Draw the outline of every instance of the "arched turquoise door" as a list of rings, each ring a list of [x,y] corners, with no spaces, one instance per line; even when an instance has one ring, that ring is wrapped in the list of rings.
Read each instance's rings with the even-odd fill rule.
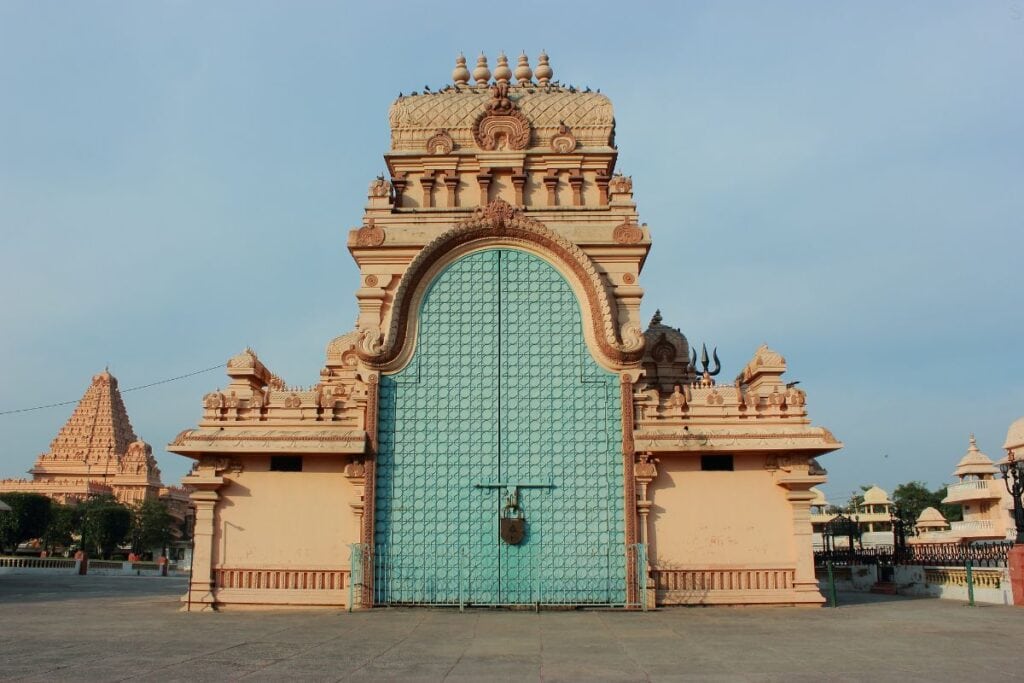
[[[417,347],[410,363],[402,371],[381,378],[375,524],[375,601],[379,604],[622,604],[626,586],[620,406],[617,376],[596,366],[583,340],[580,305],[565,279],[550,264],[530,254],[512,249],[492,249],[467,255],[449,266],[431,282],[418,313]],[[499,538],[499,519],[509,491],[516,490],[526,520],[527,534],[519,545],[508,545]]]

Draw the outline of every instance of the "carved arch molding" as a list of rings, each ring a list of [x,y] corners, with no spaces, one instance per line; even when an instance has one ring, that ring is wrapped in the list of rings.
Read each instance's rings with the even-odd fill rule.
[[[433,267],[447,255],[456,250],[462,251],[477,242],[531,248],[555,260],[582,291],[586,300],[585,316],[591,327],[591,338],[610,365],[625,366],[638,362],[644,350],[645,339],[641,329],[635,326],[625,326],[620,330],[616,329],[616,318],[613,298],[592,260],[583,250],[534,219],[527,217],[519,210],[499,199],[478,210],[470,217],[440,235],[426,245],[410,263],[396,290],[390,325],[386,334],[375,326],[361,330],[358,354],[363,363],[374,369],[382,369],[400,357],[408,340],[413,336],[412,331],[415,321],[410,312]]]

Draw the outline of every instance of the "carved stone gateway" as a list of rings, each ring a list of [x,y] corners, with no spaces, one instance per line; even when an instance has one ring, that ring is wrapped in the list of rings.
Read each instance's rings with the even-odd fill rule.
[[[389,110],[391,135],[385,174],[371,182],[361,222],[353,220],[347,243],[358,274],[312,273],[308,281],[329,303],[350,285],[359,308],[353,330],[339,332],[326,347],[326,364],[301,387],[284,382],[250,349],[228,361],[228,384],[204,392],[201,423],[177,437],[169,449],[198,461],[190,477],[197,516],[192,606],[295,605],[371,608],[376,605],[604,605],[637,609],[658,604],[821,604],[811,555],[810,488],[826,479],[815,458],[842,447],[826,429],[810,425],[804,392],[782,378],[787,366],[781,355],[763,346],[731,382],[724,380],[712,330],[701,332],[701,352],[657,313],[644,330],[642,272],[656,231],[640,221],[630,177],[618,172],[614,111],[607,95],[558,83],[546,53],[532,70],[525,54],[513,70],[501,54],[492,73],[484,54],[472,71],[459,56],[450,85],[398,97]],[[707,295],[698,281],[661,294],[668,306]],[[289,523],[282,514],[314,523]]]

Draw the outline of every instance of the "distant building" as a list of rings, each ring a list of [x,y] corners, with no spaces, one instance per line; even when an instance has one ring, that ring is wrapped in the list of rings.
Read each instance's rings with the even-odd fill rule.
[[[996,477],[999,470],[993,461],[978,448],[975,437],[971,433],[967,452],[958,463],[954,473],[958,481],[949,485],[943,503],[960,505],[963,512],[963,520],[951,522],[949,531],[931,531],[918,537],[921,542],[969,542],[979,540],[1002,540],[1012,536],[1013,522],[1011,514],[1012,502],[1003,482]]]
[[[854,510],[843,513],[856,523],[859,530],[861,543],[866,547],[892,544],[894,540],[892,530],[892,518],[893,504],[886,491],[875,485],[864,492],[862,500]],[[838,516],[840,512],[829,512],[835,509],[827,500],[823,492],[816,488],[811,488],[815,496],[811,503],[811,520],[814,533],[814,547],[823,547],[823,535],[827,530],[826,525]],[[849,540],[837,538],[836,543],[844,546]]]
[[[70,417],[51,443],[49,451],[40,455],[30,472],[32,479],[0,479],[0,493],[31,492],[43,494],[60,503],[76,503],[95,495],[110,494],[124,504],[137,505],[146,500],[163,500],[181,526],[190,514],[188,492],[185,488],[164,486],[150,445],[137,437],[133,430],[115,378],[105,370],[95,376]]]
[[[949,523],[940,511],[933,507],[927,507],[921,512],[916,521],[915,528],[917,534],[923,538],[934,532],[948,531],[950,527]]]

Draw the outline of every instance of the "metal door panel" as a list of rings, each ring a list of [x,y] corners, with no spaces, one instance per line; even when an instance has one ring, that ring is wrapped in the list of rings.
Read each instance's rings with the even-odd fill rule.
[[[537,257],[516,250],[496,249],[471,254],[452,264],[432,282],[419,312],[417,347],[413,361],[401,372],[381,378],[376,531],[376,602],[445,604],[622,603],[625,598],[625,566],[618,378],[595,365],[583,341],[580,306],[568,284],[554,268]],[[552,488],[522,488],[518,495],[527,519],[527,536],[514,547],[499,541],[497,527],[505,490],[474,488],[475,482],[551,482]]]

